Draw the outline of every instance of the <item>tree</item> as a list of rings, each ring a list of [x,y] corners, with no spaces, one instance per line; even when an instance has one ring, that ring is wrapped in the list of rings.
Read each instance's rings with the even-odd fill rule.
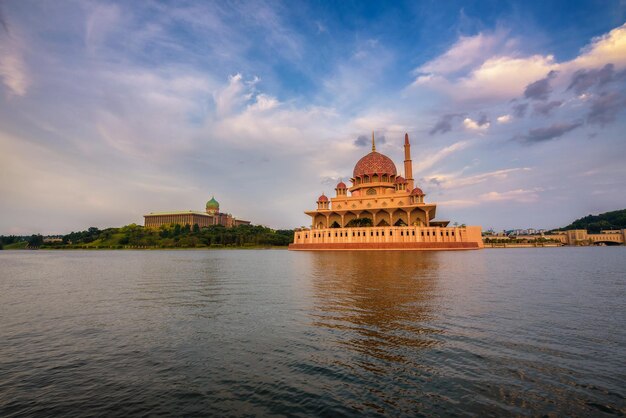
[[[33,234],[32,236],[27,239],[28,245],[28,246],[32,248],[36,248],[40,247],[43,243],[43,236],[39,234]]]
[[[368,218],[364,217],[366,218],[355,218],[348,222],[347,227],[370,227],[374,224],[371,218]]]
[[[200,232],[200,228],[198,224],[196,222],[193,226],[193,233],[196,234]]]

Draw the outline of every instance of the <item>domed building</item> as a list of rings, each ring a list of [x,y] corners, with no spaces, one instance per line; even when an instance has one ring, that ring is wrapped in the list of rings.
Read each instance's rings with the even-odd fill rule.
[[[297,230],[290,248],[294,250],[373,249],[469,249],[482,248],[481,226],[448,227],[450,221],[436,220],[436,204],[425,202],[425,193],[414,184],[409,136],[405,133],[404,144],[404,177],[399,175],[395,163],[387,156],[376,151],[374,135],[372,133],[372,150],[355,164],[349,187],[341,181],[335,188],[336,196],[330,199],[323,193],[317,200],[317,210],[304,212],[311,217],[312,224],[310,229]]]
[[[218,225],[230,227],[247,224],[251,222],[235,218],[231,214],[220,212],[219,202],[213,196],[206,204],[204,212],[190,210],[186,211],[154,212],[144,215],[144,223],[145,227],[152,227],[157,228],[163,225],[179,224],[183,226],[187,224],[191,226],[197,224],[200,228],[205,227]]]

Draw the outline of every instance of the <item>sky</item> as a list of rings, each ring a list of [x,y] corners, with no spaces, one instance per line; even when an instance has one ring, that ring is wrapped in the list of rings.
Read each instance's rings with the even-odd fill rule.
[[[0,0],[0,234],[62,234],[94,226],[102,228],[143,222],[143,213],[171,210],[201,210],[213,195],[226,213],[274,228],[291,228],[311,224],[303,211],[314,209],[320,193],[333,196],[337,181],[348,181],[357,160],[370,151],[368,138],[375,132],[378,150],[391,158],[402,171],[404,132],[410,134],[415,182],[426,192],[426,201],[438,203],[436,218],[497,229],[561,227],[584,215],[626,208],[626,0],[572,1],[269,1],[80,1]]]

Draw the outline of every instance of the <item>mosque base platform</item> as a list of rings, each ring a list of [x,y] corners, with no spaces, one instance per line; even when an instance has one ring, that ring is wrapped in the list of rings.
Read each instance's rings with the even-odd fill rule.
[[[316,251],[367,250],[395,250],[416,251],[439,250],[469,250],[482,249],[484,245],[482,239],[480,226],[446,227],[425,227],[411,226],[397,227],[388,227],[333,228],[311,229],[305,228],[296,230],[294,234],[294,242],[289,245],[289,250]]]
[[[341,243],[297,244],[289,244],[289,250],[298,251],[342,251],[365,250],[389,250],[412,251],[445,250],[475,250],[483,248],[478,243],[472,242],[425,242],[403,243],[393,243],[388,242],[384,243]]]

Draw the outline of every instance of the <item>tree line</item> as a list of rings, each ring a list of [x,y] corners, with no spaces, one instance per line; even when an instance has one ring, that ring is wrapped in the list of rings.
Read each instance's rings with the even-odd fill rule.
[[[219,225],[201,228],[197,225],[181,224],[164,225],[159,228],[147,228],[134,224],[118,228],[108,228],[101,230],[95,227],[82,231],[72,232],[63,236],[61,240],[45,242],[42,235],[33,235],[32,237],[0,236],[0,247],[4,244],[13,244],[26,241],[29,248],[125,248],[129,247],[158,248],[232,247],[279,246],[286,246],[293,241],[293,230],[274,230],[267,227],[256,225],[243,225],[227,228]]]

